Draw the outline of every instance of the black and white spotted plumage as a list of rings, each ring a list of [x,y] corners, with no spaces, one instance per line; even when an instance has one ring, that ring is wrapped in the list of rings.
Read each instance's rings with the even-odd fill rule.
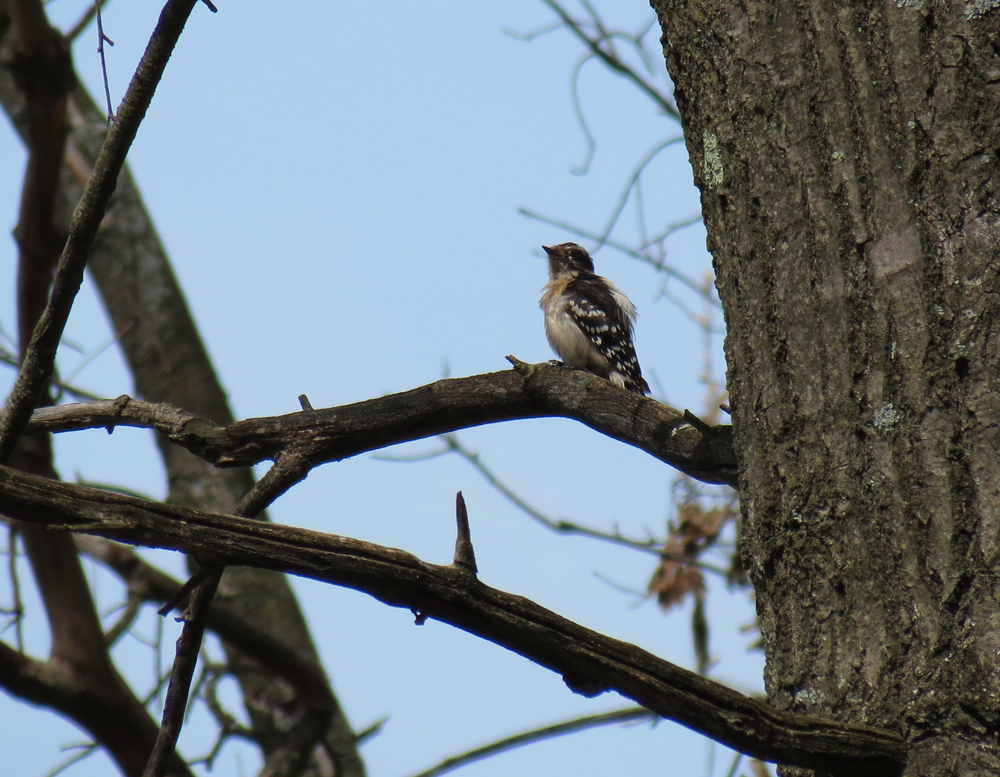
[[[595,274],[593,261],[584,248],[574,243],[566,243],[551,247],[543,246],[549,260],[549,282],[539,303],[545,314],[545,330],[550,345],[566,365],[590,371],[624,388],[642,394],[649,394],[649,388],[642,376],[633,343],[633,327],[636,315],[634,305],[613,283]]]

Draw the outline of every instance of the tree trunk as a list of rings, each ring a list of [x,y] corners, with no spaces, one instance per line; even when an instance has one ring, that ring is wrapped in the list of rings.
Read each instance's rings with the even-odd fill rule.
[[[1000,9],[987,2],[784,2],[772,4],[654,0],[702,204],[728,327],[726,348],[744,516],[743,554],[756,594],[767,659],[765,682],[770,700],[778,707],[898,730],[911,744],[907,776],[1000,774],[1000,581],[996,572],[1000,534],[1000,393],[996,389],[1000,320],[1000,217],[997,200],[1000,128]]]

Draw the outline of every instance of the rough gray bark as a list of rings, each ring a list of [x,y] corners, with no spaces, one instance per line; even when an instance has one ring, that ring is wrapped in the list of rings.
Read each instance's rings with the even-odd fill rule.
[[[744,514],[743,553],[755,589],[767,658],[766,687],[777,707],[897,730],[911,743],[907,776],[1000,774],[1000,621],[997,566],[1000,530],[1000,396],[996,390],[999,296],[1000,9],[987,2],[688,2],[654,0],[703,207],[728,327],[726,350]]]

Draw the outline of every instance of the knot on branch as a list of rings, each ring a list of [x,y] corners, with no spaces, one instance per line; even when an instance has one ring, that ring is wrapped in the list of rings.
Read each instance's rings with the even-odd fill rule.
[[[523,362],[511,355],[508,355],[504,357],[513,367],[515,371],[523,377],[528,378],[533,374],[537,367],[537,365]]]
[[[128,395],[124,394],[117,397],[113,403],[113,410],[114,420],[108,424],[105,428],[108,434],[111,435],[116,427],[116,422],[120,420],[125,409],[131,399]]]
[[[569,672],[567,672],[562,675],[565,684],[574,693],[590,698],[595,697],[609,690],[610,686],[605,681],[597,680],[583,675],[579,675]]]

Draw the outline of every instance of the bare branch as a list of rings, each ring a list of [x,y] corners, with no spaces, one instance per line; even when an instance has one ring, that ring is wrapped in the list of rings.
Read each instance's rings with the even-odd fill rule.
[[[605,227],[597,239],[599,246],[605,244],[627,204],[633,190],[637,185],[644,171],[660,152],[672,145],[683,142],[683,135],[677,135],[663,141],[646,153],[634,169]]]
[[[556,737],[603,725],[648,719],[657,720],[656,716],[647,709],[631,707],[625,709],[594,715],[586,716],[520,733],[448,758],[431,768],[421,772],[413,777],[435,777],[479,760],[519,747],[539,741]]]
[[[663,543],[654,539],[639,540],[622,535],[617,531],[607,532],[585,526],[563,519],[554,520],[529,504],[509,487],[486,465],[482,461],[479,454],[464,447],[454,434],[441,435],[446,447],[443,452],[453,452],[459,455],[478,471],[497,491],[523,512],[549,530],[563,534],[577,534],[609,542],[649,553],[660,557]],[[719,570],[723,575],[725,570]]]
[[[12,524],[8,530],[8,572],[11,585],[13,602],[10,612],[13,616],[15,629],[15,638],[18,651],[23,652],[24,648],[22,623],[23,624],[24,607],[21,595],[20,582],[17,567],[17,548],[18,528],[17,524]]]
[[[98,12],[106,4],[108,0],[95,0],[84,12],[78,20],[65,34],[67,41],[72,43],[90,24],[95,18]]]
[[[101,9],[101,5],[99,0],[95,0],[94,7],[96,10],[96,15],[98,35],[98,51],[101,63],[101,67],[107,107],[107,120],[110,125],[114,120],[114,116],[112,104],[106,64],[105,43],[114,47],[114,41],[104,33]]]
[[[518,212],[527,217],[568,231],[578,236],[606,245],[627,255],[644,262],[667,275],[676,279],[717,308],[721,309],[721,303],[711,293],[709,289],[673,267],[647,253],[630,248],[624,244],[599,235],[591,231],[537,213],[525,208],[520,208]],[[700,216],[680,223],[677,228],[695,223],[700,220]]]
[[[126,633],[131,627],[141,610],[144,598],[141,594],[130,589],[127,594],[127,598],[125,606],[122,613],[105,635],[106,644],[110,647],[114,645],[122,635]]]
[[[118,119],[109,132],[72,220],[69,235],[57,268],[49,301],[34,331],[16,382],[7,402],[7,411],[0,421],[0,462],[7,462],[46,384],[53,373],[55,354],[72,305],[82,280],[84,268],[100,224],[114,190],[127,153],[148,107],[169,57],[197,0],[168,0],[119,110]]]
[[[155,724],[132,694],[123,693],[124,683],[115,675],[110,682],[102,677],[93,677],[64,662],[36,660],[0,642],[0,682],[6,691],[34,704],[47,706],[67,716],[86,729],[117,761],[124,774],[139,775],[148,755],[150,745],[155,735]],[[170,761],[171,772],[179,776],[193,777],[185,762],[175,755]]]
[[[663,717],[667,717],[749,755],[785,764],[868,777],[899,775],[906,758],[906,746],[897,734],[856,724],[845,724],[782,711],[663,660],[639,648],[582,627],[543,608],[528,599],[492,589],[459,568],[428,564],[406,552],[348,538],[154,503],[45,479],[0,467],[0,511],[15,518],[45,525],[50,529],[80,531],[128,542],[216,555],[224,564],[256,566],[297,574],[363,591],[391,606],[404,607],[488,639],[558,673],[572,690],[590,697],[612,689]]]
[[[571,94],[573,106],[579,125],[587,144],[587,149],[583,163],[570,170],[574,175],[585,175],[588,171],[596,151],[596,140],[589,128],[580,98],[579,89],[579,79],[583,66],[594,56],[589,54],[581,58],[574,67],[571,77]]]
[[[178,739],[187,705],[189,691],[208,618],[208,612],[225,568],[203,560],[203,566],[158,613],[165,616],[189,588],[194,591],[183,618],[184,627],[178,641],[164,708],[162,725],[143,777],[161,777]],[[275,499],[307,475],[309,469],[308,458],[294,448],[279,456],[272,467],[241,501],[236,513],[247,518],[255,518]],[[264,772],[289,776],[302,768],[312,747],[328,727],[330,709],[325,709],[326,714],[314,714],[302,722],[295,734],[280,749],[283,754],[279,757],[270,752]]]
[[[176,655],[167,691],[162,724],[142,777],[161,777],[165,772],[171,759],[176,757],[174,750],[186,710],[188,694],[204,633],[207,611],[216,591],[222,574],[220,569],[200,585],[193,595],[184,619],[185,625],[178,640]]]
[[[270,504],[290,488],[304,479],[308,474],[311,465],[305,445],[298,445],[286,450],[279,454],[273,465],[240,502],[236,510],[236,514],[248,518],[255,518],[265,511]]]
[[[224,601],[217,601],[209,611],[207,625],[220,639],[231,644],[264,667],[273,672],[292,687],[299,698],[314,706],[330,708],[334,702],[322,668],[310,655],[295,650],[266,632],[255,627]],[[119,576],[130,589],[140,592],[149,600],[161,602],[169,600],[181,587],[181,583],[146,562],[130,547],[86,535],[76,535],[76,541],[81,550],[105,565]]]
[[[679,120],[679,115],[672,102],[657,89],[622,60],[616,56],[612,48],[605,48],[600,45],[606,38],[607,34],[591,37],[585,32],[579,23],[575,20],[554,0],[541,0],[557,14],[568,29],[572,32],[599,58],[613,71],[633,82],[640,90],[648,96],[670,117]]]
[[[737,485],[736,466],[730,426],[716,426],[708,436],[685,421],[681,411],[621,389],[596,375],[554,364],[529,365],[516,361],[516,370],[439,381],[405,392],[339,407],[242,421],[223,427],[173,407],[128,398],[39,409],[31,421],[30,432],[54,432],[125,425],[151,428],[217,466],[251,466],[263,460],[279,458],[283,451],[297,450],[314,466],[397,444],[483,424],[529,418],[564,417],[575,419],[599,432],[636,447],[701,481]]]

